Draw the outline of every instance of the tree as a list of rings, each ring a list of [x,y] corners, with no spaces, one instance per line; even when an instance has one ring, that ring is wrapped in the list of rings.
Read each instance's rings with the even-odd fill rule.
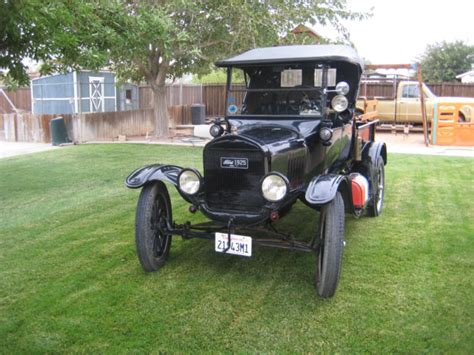
[[[424,80],[428,82],[433,82],[454,81],[456,76],[457,75],[471,69],[471,64],[474,60],[474,46],[468,45],[461,41],[451,42],[444,42],[428,45],[424,53],[421,58],[421,62]]]
[[[26,20],[40,25],[45,42],[44,51],[34,54],[34,59],[43,59],[45,64],[43,69],[49,71],[85,67],[92,70],[107,65],[123,80],[146,81],[151,87],[154,94],[155,120],[155,136],[164,136],[168,135],[168,117],[165,92],[165,79],[175,78],[187,73],[203,74],[210,71],[215,60],[252,48],[277,44],[282,35],[301,23],[333,25],[347,38],[347,33],[341,20],[362,18],[366,15],[346,10],[346,0],[265,0],[259,1],[237,0],[148,0],[136,1],[126,0],[96,1],[88,0],[73,2],[65,0],[45,0],[32,11],[24,11],[31,16]],[[35,5],[39,0],[16,0]],[[18,52],[20,56],[32,53],[27,50]],[[16,1],[6,0],[6,4],[12,5]],[[16,71],[11,74],[21,77]]]
[[[48,39],[44,30],[42,19],[33,20],[34,15],[39,3],[32,1],[19,1],[0,1],[0,69],[6,69],[9,75],[4,78],[5,82],[24,84],[28,83],[28,77],[22,59],[29,58],[36,60],[40,59],[46,48]]]

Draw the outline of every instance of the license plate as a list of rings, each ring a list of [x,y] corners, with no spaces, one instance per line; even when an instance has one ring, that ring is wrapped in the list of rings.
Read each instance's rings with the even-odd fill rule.
[[[252,254],[252,238],[247,236],[243,236],[234,234],[231,234],[230,247],[226,252],[226,253],[230,254],[250,257]],[[228,245],[228,233],[218,233],[218,231],[215,235],[215,252],[224,252]]]

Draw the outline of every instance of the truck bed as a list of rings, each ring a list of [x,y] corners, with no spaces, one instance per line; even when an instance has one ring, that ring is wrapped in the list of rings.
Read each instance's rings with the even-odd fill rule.
[[[357,111],[355,111],[360,113],[358,114],[357,115],[357,120],[363,122],[370,121],[375,119],[379,116],[378,115],[377,109],[378,101],[379,100],[375,99],[360,98],[357,100],[356,107]]]

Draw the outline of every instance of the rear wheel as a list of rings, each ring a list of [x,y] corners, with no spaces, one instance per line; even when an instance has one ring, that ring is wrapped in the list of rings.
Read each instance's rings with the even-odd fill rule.
[[[324,298],[332,297],[336,291],[340,275],[342,264],[344,241],[344,201],[339,191],[336,196],[332,201],[321,208],[320,220],[318,232],[320,244],[318,250],[318,258],[316,276],[316,288],[319,295]]]
[[[369,203],[367,211],[368,215],[372,217],[377,217],[382,213],[384,200],[385,183],[384,182],[384,162],[382,156],[379,155],[375,163],[372,167],[371,175],[373,178],[372,188],[373,190],[373,194]]]
[[[163,265],[168,257],[171,244],[171,236],[167,231],[167,227],[166,222],[172,220],[171,204],[168,192],[165,186],[161,181],[156,183],[147,185],[142,189],[137,206],[135,227],[136,235],[136,247],[139,260],[144,270],[148,272],[155,271]]]

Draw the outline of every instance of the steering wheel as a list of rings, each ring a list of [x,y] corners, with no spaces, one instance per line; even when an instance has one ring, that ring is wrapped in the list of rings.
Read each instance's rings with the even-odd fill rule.
[[[300,93],[299,91],[289,91],[286,96],[286,110],[288,114],[299,114],[300,110],[300,103],[299,99]]]
[[[288,113],[298,114],[303,111],[307,110],[311,110],[316,104],[305,91],[289,91],[286,97],[287,109]],[[301,85],[294,88],[312,88],[309,86],[305,85]]]

